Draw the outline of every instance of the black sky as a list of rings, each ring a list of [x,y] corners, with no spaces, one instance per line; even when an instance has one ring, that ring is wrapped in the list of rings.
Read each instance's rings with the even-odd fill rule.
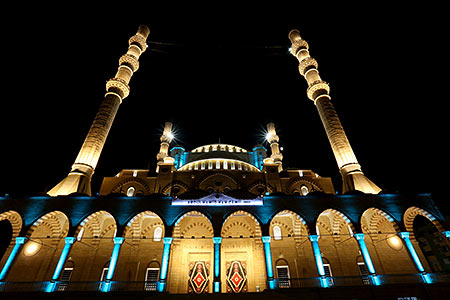
[[[325,4],[310,8],[285,4],[260,5],[251,9],[228,5],[160,8],[134,6],[130,3],[113,9],[92,9],[84,7],[12,7],[6,10],[12,18],[2,20],[2,67],[3,71],[2,108],[3,163],[0,193],[21,194],[45,192],[66,176],[81,146],[105,92],[105,82],[115,74],[120,56],[126,52],[128,38],[135,33],[139,23],[150,26],[149,49],[141,56],[140,67],[131,80],[131,94],[121,105],[94,175],[93,191],[98,191],[103,177],[116,175],[121,169],[154,169],[163,125],[167,120],[174,123],[178,143],[189,150],[201,145],[220,141],[250,149],[261,140],[261,131],[268,122],[275,122],[284,152],[284,167],[311,169],[323,176],[331,177],[337,190],[341,190],[341,179],[329,144],[315,107],[306,96],[306,82],[298,73],[296,59],[289,54],[288,32],[296,27],[310,46],[310,54],[318,61],[321,78],[330,83],[332,100],[357,157],[366,175],[379,185],[391,191],[412,192],[431,192],[435,187],[438,171],[447,160],[445,153],[439,154],[439,144],[445,143],[444,129],[438,126],[439,103],[446,101],[445,86],[438,83],[442,76],[431,76],[444,67],[445,60],[441,56],[443,21],[439,17],[439,7],[377,5],[371,6],[324,8]]]

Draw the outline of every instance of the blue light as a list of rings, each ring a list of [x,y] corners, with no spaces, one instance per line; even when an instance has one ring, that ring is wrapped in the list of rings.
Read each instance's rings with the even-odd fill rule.
[[[312,244],[314,254],[318,272],[320,276],[325,276],[325,271],[323,266],[323,262],[322,258],[321,253],[318,242],[319,236],[317,235],[310,235],[309,238]]]
[[[275,289],[275,282],[273,279],[273,270],[272,261],[271,248],[270,244],[271,238],[270,236],[263,236],[262,239],[264,245],[265,255],[266,266],[268,281],[269,289]]]
[[[0,274],[0,280],[3,280],[6,276],[6,275],[10,268],[17,254],[21,247],[24,243],[26,239],[25,237],[16,237],[16,243],[7,260]]]
[[[442,232],[445,237],[449,239],[450,239],[450,231],[444,231]]]
[[[104,292],[108,292],[110,289],[110,281],[113,277],[118,258],[121,246],[125,238],[121,237],[115,237],[114,240],[114,246],[108,270],[106,277],[106,282],[102,285],[101,290]]]
[[[424,271],[421,275],[422,278],[424,282],[428,284],[432,283],[432,279],[429,274],[428,274],[425,272]]]
[[[164,237],[163,240],[164,245],[162,261],[161,265],[160,280],[157,286],[157,290],[160,292],[163,292],[165,288],[166,283],[165,281],[167,277],[168,266],[170,254],[170,247],[173,240],[173,238],[168,237]]]
[[[55,282],[60,276],[60,274],[64,265],[66,261],[71,248],[76,239],[75,237],[66,237],[65,240],[65,245],[62,251],[61,255],[59,259],[51,281],[44,291],[49,292],[53,292],[56,286],[56,282]]]
[[[214,282],[214,292],[216,293],[220,293],[220,282]]]
[[[417,254],[409,238],[409,232],[400,232],[399,234],[402,239],[403,239],[410,254],[419,272],[423,272],[425,271]]]
[[[368,276],[371,278],[371,282],[372,284],[377,286],[381,285],[380,279],[378,275],[375,274],[373,275]]]
[[[321,276],[320,279],[321,287],[326,288],[330,287],[328,278],[325,276]]]
[[[219,277],[220,275],[220,247],[222,239],[221,237],[213,237],[214,247],[214,271],[215,277]]]
[[[376,273],[367,247],[364,240],[364,233],[356,233],[358,234],[354,234],[354,236],[358,242],[362,254],[365,262],[368,269],[369,273],[374,274]]]

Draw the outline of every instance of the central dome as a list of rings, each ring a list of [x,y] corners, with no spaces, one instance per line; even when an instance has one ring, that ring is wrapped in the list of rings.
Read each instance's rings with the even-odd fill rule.
[[[263,159],[267,156],[266,149],[262,146],[256,146],[250,151],[237,146],[225,144],[210,144],[195,148],[190,153],[181,147],[175,147],[171,149],[170,154],[175,160],[175,166],[179,171],[192,170],[209,170],[213,169],[230,170],[239,170],[259,172],[262,168],[263,164]]]

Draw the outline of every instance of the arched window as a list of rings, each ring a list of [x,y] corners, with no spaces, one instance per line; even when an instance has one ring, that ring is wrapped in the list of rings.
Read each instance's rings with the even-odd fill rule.
[[[156,227],[153,234],[153,241],[161,241],[162,235],[162,231],[163,231],[161,227]]]
[[[133,197],[135,195],[135,191],[136,191],[134,187],[132,186],[130,186],[127,190],[127,192],[126,193],[128,197]]]
[[[274,226],[273,229],[273,234],[274,240],[281,240],[282,238],[281,228],[278,226]]]
[[[309,190],[307,186],[306,185],[302,185],[301,188],[301,195],[306,196],[309,192]]]

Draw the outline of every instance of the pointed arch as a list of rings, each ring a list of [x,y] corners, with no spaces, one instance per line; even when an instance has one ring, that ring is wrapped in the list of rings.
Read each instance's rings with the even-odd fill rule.
[[[106,236],[114,237],[117,226],[115,218],[107,211],[102,210],[93,213],[88,216],[78,225],[75,235],[79,240],[84,239],[91,239],[91,244],[94,246],[98,246],[100,239]]]
[[[441,232],[445,231],[443,225],[439,222],[435,216],[426,210],[415,206],[413,206],[408,208],[405,212],[403,216],[403,221],[405,228],[410,234],[411,239],[415,239],[413,228],[413,224],[414,220],[417,215],[420,215],[426,218],[436,227],[439,232]]]
[[[271,227],[277,224],[285,228],[289,232],[291,232],[293,236],[309,236],[310,234],[309,229],[305,220],[301,216],[294,212],[290,210],[283,210],[275,214],[271,220],[270,225]],[[286,222],[282,222],[279,217],[284,217],[290,219],[290,224],[286,224]],[[272,232],[272,230],[269,231]]]
[[[342,236],[352,236],[356,230],[354,225],[351,221],[345,214],[338,210],[330,208],[323,211],[318,217],[316,221],[316,227],[326,229],[328,232],[331,231],[335,242],[340,242]]]
[[[127,224],[124,230],[123,237],[131,238],[133,242],[138,240],[143,237],[148,238],[153,238],[153,233],[156,228],[162,228],[162,236],[164,236],[165,226],[163,221],[160,216],[155,213],[151,211],[147,210],[140,213],[131,218]]]
[[[173,230],[172,237],[177,238],[186,236],[188,237],[190,233],[196,229],[203,233],[209,237],[213,237],[214,233],[213,226],[211,221],[204,213],[194,210],[187,212],[177,219],[174,226]],[[196,217],[198,219],[192,219]]]
[[[0,221],[7,220],[9,221],[12,227],[12,236],[11,245],[15,245],[15,238],[18,237],[22,228],[23,222],[22,218],[18,212],[11,210],[4,212],[0,214]]]
[[[238,210],[233,212],[227,216],[222,225],[221,232],[221,237],[226,237],[230,236],[231,229],[237,227],[245,229],[248,232],[249,236],[258,237],[262,237],[262,232],[260,223],[256,217],[252,214],[246,211],[242,210]],[[249,222],[247,221],[252,220]]]
[[[374,207],[372,207],[365,210],[361,216],[360,222],[363,233],[366,233],[370,235],[374,242],[378,241],[379,233],[390,234],[395,234],[401,231],[399,226],[396,222],[394,218],[384,211]]]
[[[66,237],[69,230],[69,219],[63,212],[59,211],[54,211],[46,214],[37,219],[32,225],[27,232],[26,237],[30,238],[37,238],[50,239],[49,241],[54,247],[59,243],[59,239]]]

